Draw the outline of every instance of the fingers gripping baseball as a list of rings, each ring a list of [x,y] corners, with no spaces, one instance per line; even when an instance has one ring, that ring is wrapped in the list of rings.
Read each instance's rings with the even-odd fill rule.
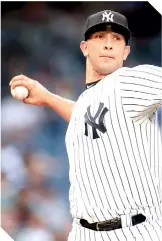
[[[11,87],[13,89],[18,86],[22,86],[28,89],[29,91],[34,88],[34,85],[36,81],[27,77],[23,75],[17,75],[19,76],[15,76],[14,79],[13,77],[9,84]]]
[[[12,90],[19,86],[25,87],[28,91],[29,93],[27,97],[21,100],[24,102],[24,103],[38,105],[36,106],[44,105],[46,102],[47,97],[49,93],[49,91],[41,85],[38,81],[31,79],[26,76],[22,75],[18,75],[13,78],[12,79],[9,84],[12,93]]]
[[[15,98],[21,99],[24,103],[32,103],[31,99],[32,95],[32,90],[34,89],[35,81],[31,79],[26,76],[22,75],[18,75],[13,78],[12,79],[9,84],[11,88],[11,92],[12,94]],[[13,94],[14,92],[15,94],[14,90],[20,89],[17,89],[21,87],[23,87],[27,89],[28,90],[28,94],[26,98],[17,98],[19,97],[15,95],[15,97]],[[19,94],[20,96],[20,93]]]

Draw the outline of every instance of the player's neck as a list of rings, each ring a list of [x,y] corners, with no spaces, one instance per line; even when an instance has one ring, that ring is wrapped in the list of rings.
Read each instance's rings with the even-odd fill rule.
[[[106,76],[101,74],[100,74],[95,71],[94,70],[89,64],[87,64],[86,69],[86,84],[98,81],[98,80],[103,78],[104,77]]]
[[[103,78],[104,77],[106,76],[104,75],[90,75],[86,74],[86,84],[90,83],[95,82]]]

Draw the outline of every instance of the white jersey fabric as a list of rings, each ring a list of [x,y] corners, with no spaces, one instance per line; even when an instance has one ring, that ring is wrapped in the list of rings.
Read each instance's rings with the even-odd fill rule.
[[[157,109],[162,105],[162,68],[149,65],[140,65],[133,68],[124,67],[105,77],[82,93],[75,105],[66,135],[66,144],[68,153],[70,168],[70,199],[71,213],[74,220],[72,231],[69,237],[69,241],[106,240],[155,240],[161,240],[162,234],[162,126],[159,121],[161,115],[156,114]],[[147,218],[145,223],[130,227],[123,221],[123,229],[106,232],[97,232],[83,228],[79,223],[79,219],[83,218],[90,222],[102,221],[118,217],[124,218],[139,213],[144,214]]]

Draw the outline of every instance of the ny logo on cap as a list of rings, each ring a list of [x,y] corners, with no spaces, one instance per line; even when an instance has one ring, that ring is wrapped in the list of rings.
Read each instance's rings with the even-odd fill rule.
[[[107,22],[111,21],[112,23],[113,21],[114,14],[110,11],[109,13],[105,11],[102,15],[102,21],[104,21],[106,19]]]

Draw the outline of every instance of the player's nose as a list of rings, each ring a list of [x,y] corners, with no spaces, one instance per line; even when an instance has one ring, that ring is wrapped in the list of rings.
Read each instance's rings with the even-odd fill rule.
[[[104,49],[108,49],[109,50],[113,49],[113,45],[112,38],[109,34],[107,34],[104,40],[104,46],[103,44]]]

